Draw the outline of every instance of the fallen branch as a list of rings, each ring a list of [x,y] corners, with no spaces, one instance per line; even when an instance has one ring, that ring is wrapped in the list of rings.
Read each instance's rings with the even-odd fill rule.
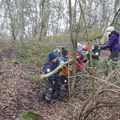
[[[74,61],[72,59],[64,63],[59,65],[56,69],[47,74],[43,75],[40,76],[41,81],[42,80],[49,77],[57,72],[67,64],[71,62],[72,61]]]
[[[86,111],[84,110],[89,108],[89,106],[90,102],[97,96],[98,96],[101,91],[106,84],[105,84],[99,88],[95,93],[95,94],[92,95],[88,98],[83,106],[79,115],[79,119],[83,116],[81,115],[85,113],[82,112]],[[116,72],[114,71],[112,71],[106,79],[102,81],[108,81],[111,76]],[[93,77],[94,77],[94,76],[93,75]],[[87,105],[88,105],[88,106],[87,107]]]
[[[120,92],[115,90],[108,89],[104,89],[106,90],[102,90],[102,91],[98,93],[101,94],[105,92],[110,92],[115,93],[119,95],[120,95]]]
[[[102,102],[104,103],[100,102],[104,105],[101,105],[92,107],[86,111],[86,114],[81,118],[84,120],[86,120],[90,113],[94,111],[96,109],[102,108],[105,107],[111,107],[109,108],[114,107],[120,107],[120,104],[119,103],[115,103],[109,102],[111,103],[106,102]]]
[[[110,86],[112,86],[118,89],[120,89],[120,87],[111,83],[106,81],[102,79],[97,77],[91,76],[93,78],[101,82]]]

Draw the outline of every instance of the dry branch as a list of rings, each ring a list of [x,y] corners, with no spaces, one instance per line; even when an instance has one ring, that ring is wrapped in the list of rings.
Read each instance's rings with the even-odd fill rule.
[[[102,108],[105,107],[111,107],[109,108],[114,107],[120,107],[120,104],[116,103],[112,103],[102,102],[105,104],[101,105],[100,105],[92,107],[89,109],[87,111],[81,120],[86,120],[90,113],[94,111],[96,109]]]
[[[81,119],[81,118],[84,113],[84,110],[85,112],[88,108],[89,110],[89,107],[91,103],[91,102],[95,97],[99,95],[99,94],[103,88],[104,87],[106,86],[104,85],[109,85],[109,84],[106,84],[110,82],[108,82],[107,82],[116,71],[115,69],[114,72],[113,70],[105,80],[92,76],[94,79],[99,79],[97,80],[103,81],[101,82],[105,84],[99,88],[95,93],[95,94],[92,95],[88,98],[83,106],[79,115],[79,119]],[[110,86],[113,85],[111,82],[110,85]],[[114,86],[115,86],[116,85],[114,85]],[[117,85],[117,87],[118,87],[118,86]],[[119,87],[119,89],[120,89],[120,88]]]
[[[120,13],[120,8],[119,8],[114,17],[110,25],[113,25],[117,17]]]
[[[118,89],[120,89],[120,87],[111,83],[106,81],[102,79],[97,77],[91,76],[93,78],[103,83],[104,84],[109,85],[107,86],[112,86]]]

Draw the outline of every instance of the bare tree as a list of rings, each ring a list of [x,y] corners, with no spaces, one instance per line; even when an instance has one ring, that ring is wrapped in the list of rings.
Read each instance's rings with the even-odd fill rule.
[[[8,11],[10,21],[11,31],[13,39],[16,40],[15,30],[15,26],[14,22],[13,18],[14,19],[12,15],[12,10],[11,9],[12,5],[11,7],[12,1],[10,1],[6,0],[6,2],[7,8],[6,8]]]
[[[38,36],[38,37],[40,41],[42,36],[53,35],[58,35],[64,33],[68,33],[69,31],[69,17],[68,0],[64,1],[60,0],[59,1],[53,0],[40,0],[42,1],[36,0],[1,0],[0,3],[0,11],[1,15],[0,24],[2,30],[1,32],[2,36],[12,36],[13,40],[19,39],[23,39],[29,37],[34,37]],[[111,1],[103,0],[81,0],[81,4],[82,4],[85,15],[87,27],[88,25],[91,30],[95,27],[99,28],[98,29],[107,25],[107,23],[110,23],[113,17],[119,8],[119,4],[120,4],[119,0],[109,0]],[[77,31],[77,35],[78,34],[83,31],[84,27],[84,21],[82,17],[81,16],[81,12],[79,9],[78,0],[75,0],[71,2],[71,7],[72,11],[71,16],[72,14],[71,22],[72,20],[72,32]],[[80,39],[77,36],[76,40]],[[76,44],[75,42],[74,45]]]

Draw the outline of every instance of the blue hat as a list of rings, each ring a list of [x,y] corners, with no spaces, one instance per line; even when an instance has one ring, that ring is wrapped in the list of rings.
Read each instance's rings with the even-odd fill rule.
[[[57,56],[54,52],[49,52],[48,54],[48,58],[51,60],[55,60],[53,59],[57,58]]]

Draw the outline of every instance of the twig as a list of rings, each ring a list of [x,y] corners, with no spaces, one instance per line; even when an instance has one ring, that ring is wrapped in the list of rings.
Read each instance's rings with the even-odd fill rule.
[[[104,105],[94,106],[96,107],[91,107],[91,108],[87,110],[86,115],[83,116],[83,119],[86,120],[86,119],[89,115],[90,113],[96,109],[102,108],[105,107],[120,107],[120,104],[116,103],[111,103],[103,102]],[[102,103],[102,102],[101,101],[101,103]]]
[[[88,98],[83,106],[79,115],[79,120],[81,118],[84,111],[87,105],[90,106],[87,104],[91,103],[89,102],[93,100],[92,99],[96,97],[106,84],[105,84],[99,88],[95,93],[96,94],[94,94]],[[108,81],[112,74],[114,74],[115,71],[112,71],[109,75],[104,81]],[[93,75],[93,77],[94,77],[94,76]],[[88,108],[88,107],[87,106],[87,108]]]
[[[111,83],[106,81],[102,79],[97,77],[91,76],[93,78],[101,82],[110,86],[112,86],[116,88],[120,89],[120,87]]]

